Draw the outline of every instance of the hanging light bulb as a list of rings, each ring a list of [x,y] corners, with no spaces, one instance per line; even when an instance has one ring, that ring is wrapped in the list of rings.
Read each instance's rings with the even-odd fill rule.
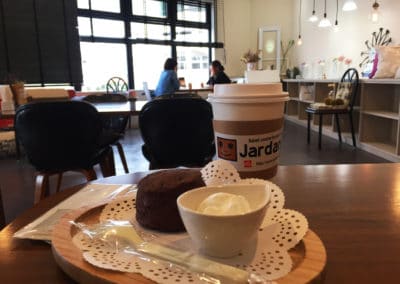
[[[338,32],[339,30],[338,22],[336,19],[333,29],[334,32]]]
[[[380,7],[379,2],[378,4],[376,0],[372,6],[373,10],[372,8],[371,18],[372,22],[378,22],[380,13],[379,8]]]
[[[334,32],[338,32],[339,31],[338,20],[338,12],[339,8],[337,7],[339,7],[338,2],[338,0],[336,0],[337,4],[336,2],[336,16],[335,23],[333,29]]]
[[[302,0],[300,0],[299,15],[298,19],[299,29],[299,33],[297,43],[297,45],[301,45],[302,44],[301,31],[301,18],[302,4]]]
[[[342,8],[343,11],[352,11],[357,9],[357,6],[354,0],[346,0]]]
[[[301,46],[299,45],[302,45],[303,42],[302,41],[301,35],[298,36],[297,45]]]
[[[318,20],[318,18],[315,13],[315,0],[313,2],[313,9],[312,14],[309,18],[308,20],[311,22],[317,22]]]
[[[326,27],[330,27],[332,25],[329,19],[326,18],[326,14],[324,14],[324,18],[320,21],[318,27],[324,28]]]
[[[326,0],[325,1],[324,14],[324,18],[319,22],[318,27],[325,28],[325,27],[329,27],[331,26],[331,22],[330,21],[327,17],[326,8]]]

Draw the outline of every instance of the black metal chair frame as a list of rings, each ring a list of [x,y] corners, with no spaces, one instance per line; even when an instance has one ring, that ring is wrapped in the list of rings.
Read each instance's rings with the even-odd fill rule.
[[[359,82],[359,78],[358,71],[354,68],[349,68],[343,75],[341,79],[340,83],[351,82],[352,86],[349,104],[346,108],[318,109],[309,107],[305,110],[307,114],[307,143],[310,144],[310,139],[311,121],[312,115],[319,115],[319,129],[318,144],[318,148],[321,149],[322,131],[323,119],[323,115],[334,115],[338,134],[339,142],[342,143],[342,138],[339,117],[340,114],[348,114],[352,138],[353,146],[356,147],[356,141],[354,125],[353,118],[353,111],[356,98],[358,92]]]

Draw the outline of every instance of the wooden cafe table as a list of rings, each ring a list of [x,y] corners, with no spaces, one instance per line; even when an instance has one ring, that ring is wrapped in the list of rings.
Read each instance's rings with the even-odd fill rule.
[[[400,164],[387,164],[326,165],[314,166],[280,166],[276,177],[271,180],[282,188],[286,196],[286,207],[300,211],[308,218],[310,228],[320,236],[327,249],[327,261],[325,283],[400,283]],[[68,196],[80,189],[83,184],[63,191],[44,200],[20,216],[0,232],[0,283],[74,283],[71,279],[58,268],[53,258],[50,245],[39,241],[12,239],[13,233],[30,222]],[[136,173],[94,181],[98,183],[136,183],[147,173]]]

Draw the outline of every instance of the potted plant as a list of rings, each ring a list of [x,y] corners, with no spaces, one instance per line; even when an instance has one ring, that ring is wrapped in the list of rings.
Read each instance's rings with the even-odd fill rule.
[[[252,70],[256,70],[256,65],[259,60],[260,60],[260,56],[259,55],[260,51],[254,52],[253,53],[250,49],[242,56],[241,61],[243,62],[247,65],[247,69],[248,71]]]
[[[13,80],[10,84],[11,89],[14,97],[15,102],[17,106],[24,104],[27,102],[25,95],[25,82],[20,80]]]
[[[289,66],[288,59],[288,54],[292,47],[293,47],[295,43],[296,42],[292,39],[288,41],[287,45],[284,44],[282,40],[281,43],[281,58],[282,60],[280,73],[283,74],[285,73],[285,70],[287,70],[287,66]]]

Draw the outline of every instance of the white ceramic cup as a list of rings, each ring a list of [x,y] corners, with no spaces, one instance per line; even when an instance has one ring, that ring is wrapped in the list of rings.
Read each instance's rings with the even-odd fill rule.
[[[214,93],[210,95],[208,101],[212,104],[214,119],[213,123],[216,143],[217,153],[218,158],[226,160],[232,163],[239,172],[242,178],[253,177],[268,179],[276,175],[280,148],[281,144],[281,134],[283,130],[284,112],[284,105],[288,98],[288,94],[282,91],[282,86],[279,82],[273,84],[223,84],[214,86]]]
[[[223,258],[235,256],[239,254],[243,248],[254,242],[257,236],[258,230],[264,218],[270,198],[270,193],[269,188],[264,185],[228,185],[216,187],[205,187],[187,191],[178,197],[177,202],[179,211],[186,229],[195,246],[200,252],[210,256]],[[197,209],[201,202],[209,196],[218,192],[222,192],[241,195],[245,197],[249,203],[251,210],[249,213],[237,215],[219,216],[209,215],[198,212]]]

